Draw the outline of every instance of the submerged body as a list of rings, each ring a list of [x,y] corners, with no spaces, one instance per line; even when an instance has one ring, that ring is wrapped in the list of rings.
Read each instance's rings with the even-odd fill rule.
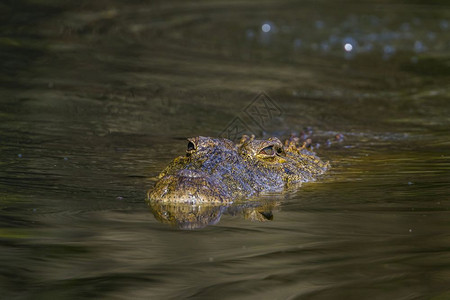
[[[286,187],[314,180],[328,168],[329,164],[322,161],[312,152],[307,150],[305,145],[300,146],[298,138],[292,137],[283,144],[278,138],[274,137],[264,140],[258,140],[244,135],[238,145],[227,139],[204,137],[199,137],[188,139],[188,148],[185,156],[178,157],[162,171],[154,188],[148,193],[149,200],[174,203],[230,203],[238,199],[247,198],[263,193],[281,191]]]

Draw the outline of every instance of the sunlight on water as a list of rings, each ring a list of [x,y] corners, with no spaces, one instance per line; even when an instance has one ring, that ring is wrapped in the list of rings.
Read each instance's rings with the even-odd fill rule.
[[[262,31],[264,32],[268,32],[272,29],[271,28],[270,24],[266,24],[268,23],[262,25]]]
[[[348,52],[352,51],[353,49],[353,48],[352,44],[348,43],[347,42],[344,46],[344,49]]]

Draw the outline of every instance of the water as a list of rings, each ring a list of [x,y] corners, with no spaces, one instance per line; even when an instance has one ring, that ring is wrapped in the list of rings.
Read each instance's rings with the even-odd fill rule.
[[[348,2],[344,7],[331,1],[277,2],[171,2],[111,1],[107,3],[75,2],[45,1],[7,1],[0,5],[2,13],[0,47],[0,117],[0,292],[5,299],[151,298],[284,299],[450,299],[450,268],[449,199],[450,189],[450,93],[449,89],[450,7],[445,1],[384,2]],[[175,157],[184,153],[186,136],[227,134],[236,117],[247,130],[259,136],[285,136],[310,126],[313,130],[318,155],[331,162],[332,170],[319,180],[283,194],[262,197],[247,205],[247,210],[235,205],[213,215],[213,224],[196,230],[183,230],[157,220],[145,201],[146,191],[154,185],[158,173]],[[262,90],[279,109],[264,120],[246,113]],[[334,135],[344,134],[344,141],[337,142]]]

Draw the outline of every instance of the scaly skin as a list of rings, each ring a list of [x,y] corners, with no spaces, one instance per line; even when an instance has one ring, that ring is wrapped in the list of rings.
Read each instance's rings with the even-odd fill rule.
[[[189,138],[188,148],[185,156],[177,157],[162,171],[154,188],[148,194],[148,200],[166,203],[189,203],[193,204],[206,203],[231,203],[236,200],[252,197],[262,193],[271,192],[278,192],[287,187],[298,185],[304,182],[312,181],[325,172],[329,166],[329,162],[324,162],[313,153],[307,150],[304,144],[300,146],[298,137],[292,137],[283,144],[278,138],[274,137],[264,140],[257,140],[253,137],[243,136],[239,144],[235,144],[229,140],[221,138],[200,137]]]

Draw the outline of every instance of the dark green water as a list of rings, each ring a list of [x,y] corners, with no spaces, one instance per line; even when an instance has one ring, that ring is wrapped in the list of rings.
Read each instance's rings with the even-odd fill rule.
[[[28,1],[2,1],[0,8],[0,294],[3,299],[181,299],[450,299],[450,5],[445,1],[299,1],[168,1]],[[154,185],[158,173],[175,157],[184,153],[187,137],[224,135],[237,117],[256,136],[286,136],[310,126],[314,131],[314,140],[322,144],[316,153],[332,163],[332,169],[317,182],[305,184],[298,190],[259,199],[269,201],[273,220],[264,222],[252,221],[236,206],[224,208],[215,224],[198,230],[183,230],[157,221],[145,201],[146,191]],[[262,90],[279,109],[262,121],[245,113]],[[333,142],[337,132],[345,136],[342,142]]]

